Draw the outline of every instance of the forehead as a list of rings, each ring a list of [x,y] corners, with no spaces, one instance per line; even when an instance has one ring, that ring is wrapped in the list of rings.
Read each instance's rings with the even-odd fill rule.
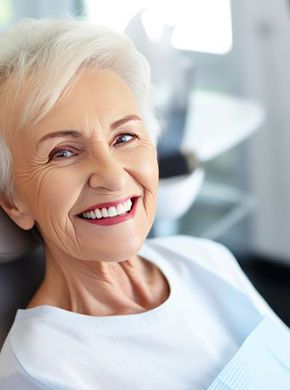
[[[83,69],[71,83],[56,105],[50,110],[46,116],[35,125],[29,125],[23,128],[16,126],[11,126],[6,139],[11,151],[14,156],[29,158],[36,153],[40,140],[45,136],[56,131],[69,130],[75,130],[81,132],[84,137],[89,138],[94,130],[107,130],[118,119],[134,114],[141,116],[133,93],[129,87],[117,73],[109,70],[101,70]],[[17,118],[17,110],[15,114]]]
[[[63,126],[86,126],[100,123],[106,125],[110,124],[118,117],[134,113],[139,113],[136,100],[130,88],[117,73],[109,70],[98,70],[84,69],[73,82],[58,104],[39,122],[37,128],[40,129],[42,134],[45,129],[51,129],[59,128]]]

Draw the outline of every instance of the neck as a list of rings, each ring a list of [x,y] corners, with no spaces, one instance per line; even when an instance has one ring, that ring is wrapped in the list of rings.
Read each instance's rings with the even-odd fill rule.
[[[156,295],[156,290],[160,276],[158,268],[151,263],[136,255],[133,258],[118,262],[110,261],[90,261],[77,259],[58,253],[53,253],[46,247],[46,271],[44,280],[40,288],[38,296],[41,300],[48,303],[73,312],[96,316],[101,316],[140,313],[145,311],[160,304],[160,294]],[[165,294],[163,289],[162,302],[168,295],[168,290]]]

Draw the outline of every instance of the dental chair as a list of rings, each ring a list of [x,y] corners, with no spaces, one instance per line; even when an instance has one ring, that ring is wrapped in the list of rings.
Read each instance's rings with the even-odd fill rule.
[[[16,226],[8,217],[0,207],[0,350],[14,320],[15,315],[18,309],[25,308],[44,278],[45,265],[42,245],[40,239],[34,231],[24,231]]]

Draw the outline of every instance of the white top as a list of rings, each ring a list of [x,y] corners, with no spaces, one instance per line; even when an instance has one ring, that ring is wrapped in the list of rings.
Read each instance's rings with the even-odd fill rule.
[[[170,285],[170,297],[158,307],[143,313],[111,316],[91,316],[75,313],[48,305],[18,311],[12,327],[7,337],[0,355],[0,390],[63,389],[87,390],[91,389],[122,390],[173,390],[206,389],[237,351],[258,320],[237,300],[240,296],[253,303],[257,309],[257,313],[274,315],[271,309],[253,287],[230,252],[223,246],[208,240],[182,236],[148,239],[138,254],[156,265],[162,272]]]

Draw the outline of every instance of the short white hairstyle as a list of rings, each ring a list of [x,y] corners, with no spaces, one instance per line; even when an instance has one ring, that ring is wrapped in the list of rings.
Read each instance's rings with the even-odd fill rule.
[[[73,19],[24,19],[0,34],[0,193],[9,199],[13,194],[12,161],[6,138],[12,127],[22,128],[35,125],[39,121],[51,110],[79,73],[81,69],[87,66],[115,71],[127,84],[133,93],[140,111],[143,117],[145,126],[154,143],[156,143],[160,132],[160,126],[154,111],[150,68],[146,58],[137,50],[127,36],[103,26],[97,26]],[[26,98],[19,111],[19,101],[24,92]],[[29,86],[29,94],[23,89]]]

